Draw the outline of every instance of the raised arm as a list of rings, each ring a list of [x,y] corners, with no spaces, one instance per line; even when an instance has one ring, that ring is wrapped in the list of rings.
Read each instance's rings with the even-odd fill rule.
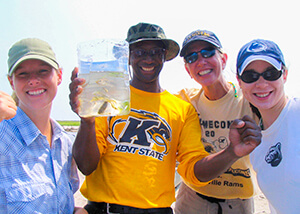
[[[76,162],[79,169],[84,175],[88,175],[92,173],[97,167],[100,157],[100,155],[96,140],[95,127],[95,117],[90,117],[88,118],[81,118],[80,126],[77,134],[75,140],[73,147],[73,156]],[[77,77],[78,72],[78,68],[75,68],[72,72],[71,82],[69,86],[70,90],[70,94],[69,97],[70,101],[70,105],[73,111],[78,115],[79,103],[78,95],[83,91],[81,85],[85,83],[85,80]]]
[[[206,182],[210,180],[225,172],[235,161],[244,156],[249,154],[260,144],[261,140],[261,132],[260,128],[256,125],[255,121],[248,116],[244,116],[241,120],[234,120],[231,125],[229,134],[230,144],[226,149],[214,154],[212,154],[198,161],[195,165],[194,169],[196,177],[202,182]]]

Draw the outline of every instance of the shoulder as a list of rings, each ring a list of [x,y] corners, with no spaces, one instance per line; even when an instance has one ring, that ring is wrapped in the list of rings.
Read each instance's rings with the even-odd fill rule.
[[[182,89],[174,94],[176,97],[180,97],[179,98],[184,100],[190,102],[191,98],[192,100],[193,98],[201,93],[201,89],[195,88],[186,88]]]
[[[0,124],[0,140],[4,138],[5,137],[7,137],[7,134],[11,132],[17,128],[13,121],[9,120],[3,120]]]
[[[285,107],[282,112],[286,112],[287,114],[292,116],[295,119],[300,117],[300,98],[296,97],[290,97],[292,98],[288,98],[288,101]]]
[[[8,133],[16,132],[18,129],[19,125],[18,121],[20,116],[18,114],[13,118],[8,120],[4,120],[0,122],[0,138],[7,136]]]
[[[251,109],[249,101],[245,98],[244,97],[241,89],[237,84],[236,86],[235,99],[233,99],[233,100],[238,102],[240,106],[241,104],[242,106],[242,108],[246,108]]]
[[[178,107],[178,106],[184,108],[188,107],[193,107],[192,104],[191,104],[187,94],[183,91],[184,89],[183,88],[182,93],[178,92],[181,94],[172,94],[168,92],[165,93],[166,99],[163,100],[169,102],[170,102],[171,108],[174,107]],[[176,106],[174,106],[175,104]]]
[[[55,120],[51,119],[51,121],[53,132],[53,138],[54,140],[59,139],[64,143],[68,144],[69,146],[72,145],[73,142],[75,138],[75,134],[73,134],[70,132],[65,131],[63,127],[57,122]]]
[[[176,115],[177,118],[182,118],[179,120],[185,121],[189,120],[192,118],[194,118],[197,122],[198,124],[198,115],[195,108],[194,107],[190,102],[182,99],[172,94],[169,95],[169,101],[167,98],[164,105],[170,114],[171,112],[174,117]]]
[[[15,155],[19,153],[20,150],[23,146],[23,139],[21,134],[16,124],[11,120],[5,120],[0,123],[0,156],[2,155],[13,154]]]
[[[293,105],[295,107],[299,107],[300,105],[300,98],[296,97],[292,97],[290,98],[289,99],[289,103],[290,101],[292,106]]]

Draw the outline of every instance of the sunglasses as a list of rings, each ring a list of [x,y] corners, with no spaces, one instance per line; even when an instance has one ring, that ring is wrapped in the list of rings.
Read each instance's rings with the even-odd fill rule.
[[[135,58],[143,58],[147,56],[154,57],[160,57],[164,54],[166,50],[162,48],[154,48],[152,49],[151,49],[147,51],[143,49],[139,49],[131,50],[131,52]]]
[[[253,70],[248,70],[244,71],[242,75],[238,77],[244,82],[247,83],[252,83],[257,81],[260,77],[261,75],[265,80],[269,81],[273,81],[278,80],[281,76],[283,72],[282,70],[278,70],[274,68],[272,68],[267,70],[262,73],[258,73]]]
[[[197,62],[198,57],[198,53],[200,53],[203,58],[209,58],[215,55],[216,49],[212,47],[207,47],[209,48],[205,48],[197,52],[193,52],[188,54],[185,56],[184,57],[185,61],[190,64],[195,62],[196,60]]]

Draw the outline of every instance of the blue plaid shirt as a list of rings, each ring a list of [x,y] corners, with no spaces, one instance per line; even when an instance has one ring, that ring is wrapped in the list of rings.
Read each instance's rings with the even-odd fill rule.
[[[0,213],[27,213],[43,213],[48,214],[61,213],[65,214],[74,212],[74,198],[73,194],[79,189],[79,182],[76,165],[71,155],[72,147],[72,140],[59,124],[52,120],[53,137],[51,149],[45,135],[44,137],[35,125],[19,107],[16,116],[9,120],[3,120],[0,124]]]

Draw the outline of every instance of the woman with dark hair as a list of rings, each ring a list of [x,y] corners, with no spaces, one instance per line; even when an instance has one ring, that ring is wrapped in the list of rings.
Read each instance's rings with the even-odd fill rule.
[[[282,52],[274,42],[260,39],[256,39],[243,46],[239,52],[237,60],[237,77],[244,96],[257,109],[261,115],[260,124],[262,131],[262,142],[250,155],[250,159],[257,176],[258,183],[262,191],[268,199],[272,213],[294,214],[299,212],[300,208],[299,200],[300,196],[300,144],[298,143],[300,130],[300,99],[287,97],[284,91],[284,85],[287,79],[288,72]]]

